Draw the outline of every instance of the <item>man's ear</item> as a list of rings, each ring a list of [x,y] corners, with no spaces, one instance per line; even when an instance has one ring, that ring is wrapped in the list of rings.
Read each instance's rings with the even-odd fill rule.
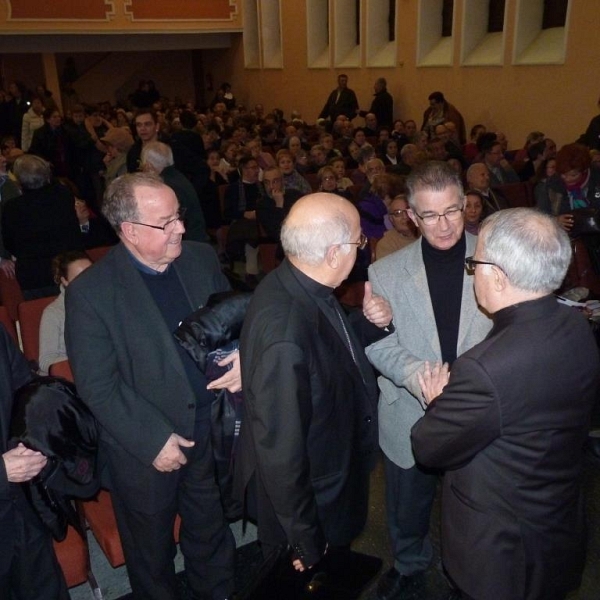
[[[123,222],[121,225],[121,236],[132,244],[137,246],[138,241],[138,237],[137,232],[134,225],[128,222]]]
[[[493,284],[495,290],[501,292],[507,287],[508,283],[508,279],[505,274],[500,268],[493,264],[491,267],[493,275]]]
[[[408,216],[417,228],[420,229],[419,222],[417,217],[413,210],[410,208],[408,208],[407,211]]]
[[[326,256],[325,258],[327,263],[329,267],[333,269],[337,269],[339,265],[339,259],[340,245],[331,245],[327,250]]]

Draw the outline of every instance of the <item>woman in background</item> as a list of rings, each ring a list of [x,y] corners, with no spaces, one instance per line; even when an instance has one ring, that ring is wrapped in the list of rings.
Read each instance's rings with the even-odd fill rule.
[[[52,271],[55,283],[60,286],[60,295],[44,309],[40,324],[39,347],[39,372],[43,375],[48,374],[50,365],[67,359],[66,348],[64,338],[65,310],[65,291],[69,284],[82,272],[90,267],[92,263],[86,253],[82,251],[76,250],[63,253],[54,258],[52,264]]]

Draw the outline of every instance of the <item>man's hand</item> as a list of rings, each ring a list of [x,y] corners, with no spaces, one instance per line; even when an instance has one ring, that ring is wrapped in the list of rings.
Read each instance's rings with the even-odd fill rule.
[[[0,269],[7,279],[15,279],[15,262],[8,258],[2,258],[0,262]]]
[[[220,366],[225,366],[231,363],[234,366],[221,377],[208,384],[207,389],[226,389],[233,393],[240,391],[242,389],[241,368],[239,354],[238,350],[217,363]]]
[[[363,301],[363,314],[370,322],[381,328],[387,327],[391,322],[393,317],[391,307],[389,303],[382,297],[372,293],[372,283],[367,281],[365,284],[365,291]]]
[[[152,463],[155,468],[161,472],[169,472],[179,469],[188,462],[180,447],[185,447],[189,448],[194,446],[195,442],[186,439],[174,433],[171,434],[166,443]]]
[[[431,369],[430,363],[426,361],[422,372],[417,373],[423,396],[426,404],[430,404],[442,393],[443,389],[448,382],[449,376],[449,367],[448,363],[441,364],[437,361]]]
[[[2,455],[5,465],[8,481],[14,483],[19,483],[26,482],[37,476],[47,463],[47,458],[41,452],[35,451],[25,447],[21,442],[17,447],[8,451]]]

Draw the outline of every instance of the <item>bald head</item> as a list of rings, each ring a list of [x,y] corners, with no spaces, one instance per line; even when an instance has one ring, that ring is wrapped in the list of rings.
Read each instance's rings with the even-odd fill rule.
[[[318,281],[334,287],[342,282],[346,278],[354,263],[356,255],[356,247],[352,243],[360,239],[360,220],[357,210],[350,202],[338,195],[320,192],[304,196],[294,204],[282,227],[281,242],[286,255],[296,267]]]

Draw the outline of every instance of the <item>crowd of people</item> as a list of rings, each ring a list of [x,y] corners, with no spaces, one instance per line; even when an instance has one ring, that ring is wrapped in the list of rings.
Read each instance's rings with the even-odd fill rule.
[[[234,542],[226,518],[211,445],[211,406],[220,390],[244,394],[244,415],[235,456],[235,495],[255,522],[265,558],[287,545],[292,566],[305,581],[348,559],[350,546],[366,524],[370,471],[382,449],[386,480],[386,512],[394,564],[377,585],[378,600],[402,600],[431,563],[430,514],[441,472],[445,470],[441,550],[454,597],[481,600],[559,600],[579,584],[584,558],[579,481],[582,447],[597,390],[598,351],[583,317],[557,304],[552,295],[565,278],[581,210],[600,208],[600,140],[595,119],[581,139],[560,148],[540,131],[531,132],[521,150],[510,150],[505,135],[477,123],[467,132],[462,114],[438,91],[431,93],[421,121],[395,119],[385,78],[376,79],[371,107],[363,111],[343,74],[313,125],[299,114],[237,105],[230,83],[224,83],[206,109],[161,98],[152,82],[142,81],[126,107],[73,105],[64,116],[43,87],[32,97],[16,82],[0,95],[0,165],[1,269],[4,277],[16,277],[26,299],[58,295],[41,319],[39,371],[68,357],[79,393],[99,423],[99,477],[111,494],[134,598],[174,600],[180,596],[173,564],[175,517],[181,516],[180,542],[190,589],[198,597],[224,600],[234,593]],[[0,490],[19,495],[17,505],[0,495],[3,521],[16,515],[27,525],[3,544],[1,585],[31,587],[47,576],[54,584],[31,598],[64,598],[64,585],[52,559],[30,577],[13,569],[22,553],[41,545],[51,554],[49,535],[41,533],[17,488],[38,474],[46,460],[33,450],[9,447],[7,415],[0,431],[6,476],[0,470]],[[183,320],[199,308],[212,309],[215,295],[228,306],[232,261],[244,262],[246,289],[255,290],[238,336],[226,322],[219,324],[240,347],[218,363],[224,374],[212,379],[174,335]],[[10,394],[30,376],[10,341],[0,344],[6,372],[1,410],[10,416]],[[346,313],[333,292],[349,279],[365,282],[362,310]],[[531,185],[538,208],[510,208],[503,186],[521,182]],[[278,244],[279,267],[264,276],[258,250],[265,241]],[[84,249],[115,246],[93,267]]]

